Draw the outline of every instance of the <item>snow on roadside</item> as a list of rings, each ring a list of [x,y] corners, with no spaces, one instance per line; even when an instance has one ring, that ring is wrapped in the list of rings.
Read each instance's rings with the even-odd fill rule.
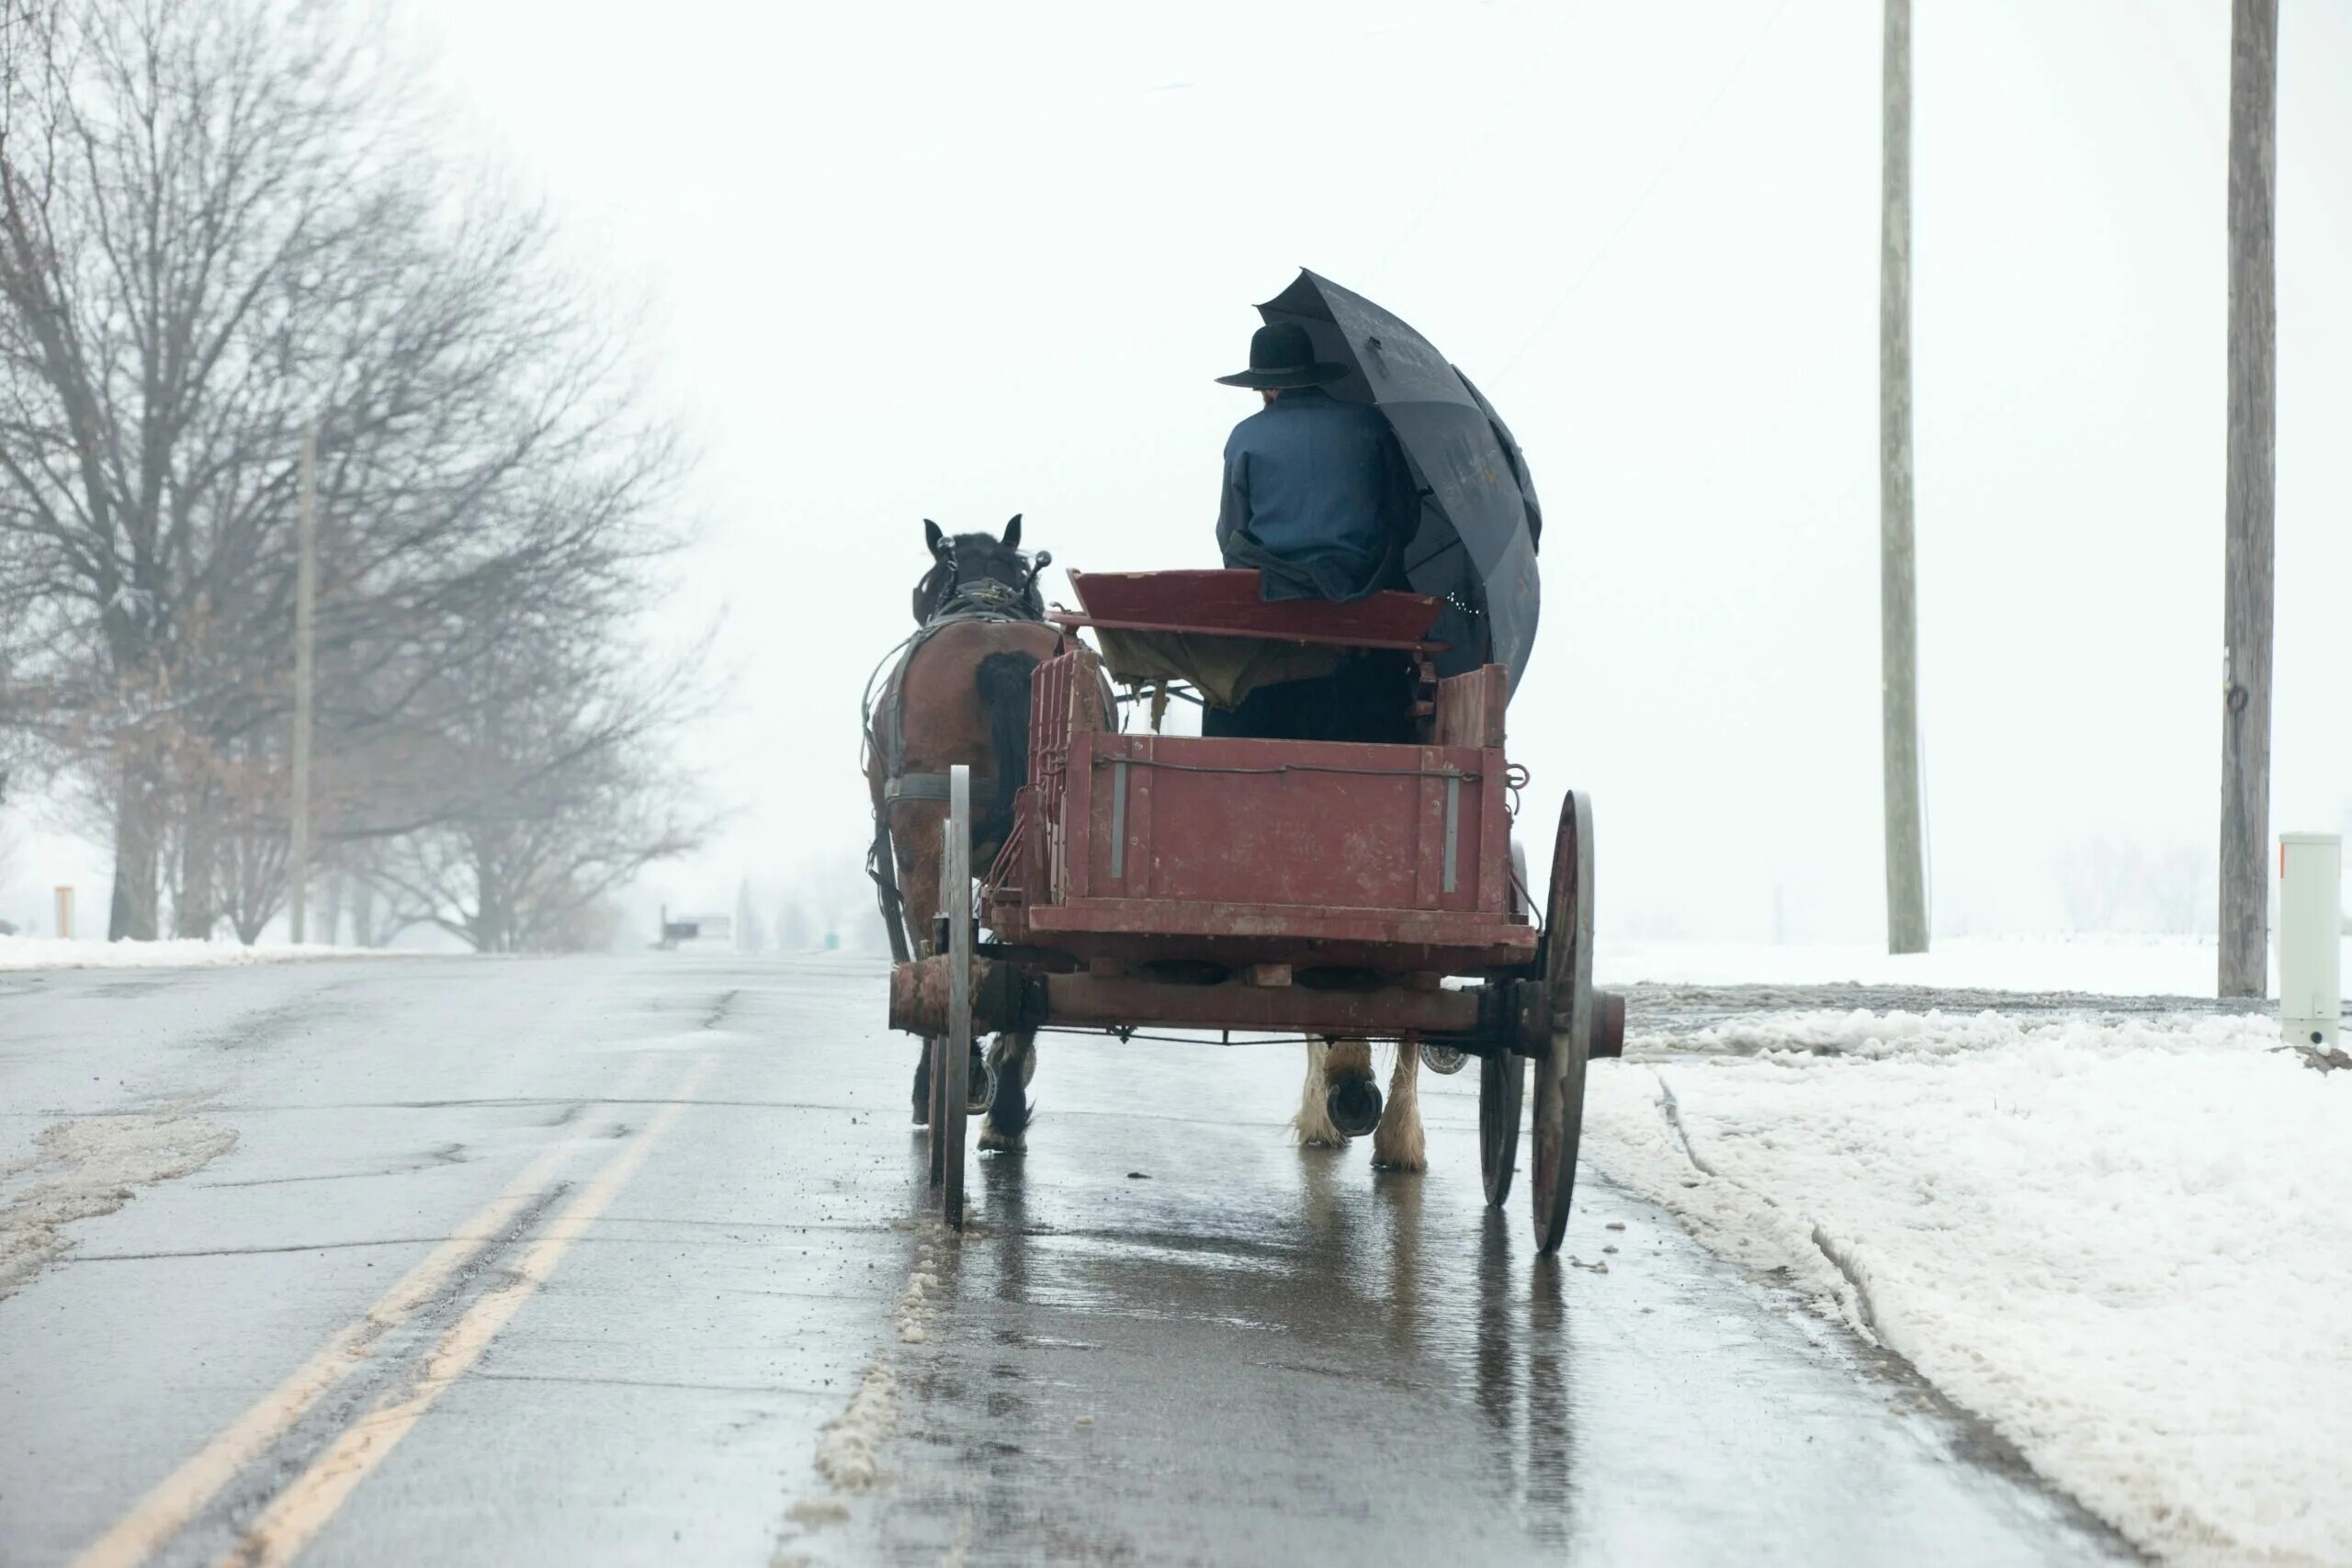
[[[332,958],[378,958],[394,955],[388,950],[336,947],[322,944],[246,946],[233,942],[177,939],[145,942],[110,942],[0,935],[0,971],[104,967],[197,967],[294,962]]]
[[[1753,1268],[1780,1270],[1909,1360],[1951,1397],[1992,1421],[2041,1472],[2162,1559],[2183,1564],[2352,1562],[2352,1494],[2340,1471],[2352,1441],[2352,1364],[2344,1326],[2352,1273],[2352,1072],[2309,1071],[2266,1019],[2223,1017],[2112,1024],[1855,1012],[1758,1018],[1703,1033],[1690,1055],[1594,1064],[1582,1152],[1600,1171],[1674,1210],[1702,1239]]]
[[[839,1493],[871,1489],[882,1477],[877,1449],[896,1427],[898,1380],[887,1348],[872,1357],[846,1409],[824,1426],[814,1458],[815,1470]],[[939,1238],[936,1226],[928,1226],[907,1285],[892,1317],[898,1339],[910,1346],[925,1344],[935,1308],[930,1297],[941,1285],[934,1244]],[[820,1523],[839,1517],[842,1510],[820,1504],[808,1516]]]
[[[2216,987],[2217,950],[2212,938],[2085,934],[2008,938],[1939,939],[1928,953],[1897,956],[1872,945],[1696,943],[1601,940],[1596,953],[1596,983],[1605,987],[1638,983],[1808,985],[1847,983],[2138,996],[2211,997]],[[2346,973],[2352,974],[2352,937],[2346,937]]]

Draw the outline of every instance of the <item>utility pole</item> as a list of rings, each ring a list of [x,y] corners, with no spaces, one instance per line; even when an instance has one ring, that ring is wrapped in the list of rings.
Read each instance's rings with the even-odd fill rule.
[[[313,688],[313,627],[316,580],[315,504],[316,423],[305,428],[301,445],[295,641],[295,704],[292,767],[292,814],[289,869],[289,925],[291,941],[299,944],[305,940],[306,898],[311,853],[311,775]]]
[[[2275,533],[2276,314],[2275,265],[2277,0],[2233,0],[2227,197],[2228,247],[2228,322],[2224,686],[2223,693],[2218,995],[2260,998],[2267,994],[2268,814]]]
[[[1885,0],[1883,76],[1883,185],[1881,300],[1882,677],[1887,941],[1891,954],[1923,953],[1928,949],[1917,693],[1917,651],[1911,389],[1910,178],[1911,0]]]

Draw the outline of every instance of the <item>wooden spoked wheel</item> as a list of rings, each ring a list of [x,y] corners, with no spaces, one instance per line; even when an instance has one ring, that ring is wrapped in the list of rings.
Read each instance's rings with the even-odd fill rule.
[[[1511,1189],[1520,1138],[1527,1059],[1504,1048],[1482,1058],[1479,1105],[1479,1134],[1486,1196],[1489,1208],[1503,1207]]]
[[[1589,797],[1573,791],[1565,798],[1555,845],[1541,953],[1541,971],[1548,984],[1551,1012],[1550,1051],[1533,1063],[1532,1195],[1535,1232],[1541,1252],[1556,1251],[1564,1237],[1572,1201],[1594,1006],[1591,983],[1594,893],[1593,832]]]
[[[1526,1073],[1526,1058],[1503,1047],[1481,1058],[1479,1124],[1483,1178],[1488,1208],[1501,1210],[1513,1185],[1520,1139]],[[1522,846],[1514,833],[1510,845],[1513,911],[1521,912],[1527,895],[1526,863]],[[1533,973],[1540,979],[1542,973],[1540,955]]]
[[[930,1180],[940,1191],[943,1216],[951,1227],[960,1230],[964,1224],[965,1151],[973,1024],[971,988],[973,919],[970,870],[971,815],[969,766],[959,764],[950,770],[950,800],[941,879],[941,910],[949,929],[948,955],[951,968],[949,1031],[931,1041]]]
[[[945,1146],[939,1132],[942,1119],[943,1086],[940,1075],[942,1038],[932,1035],[924,1040],[926,1057],[926,1145],[928,1158],[928,1184],[931,1189],[937,1189],[943,1181]]]

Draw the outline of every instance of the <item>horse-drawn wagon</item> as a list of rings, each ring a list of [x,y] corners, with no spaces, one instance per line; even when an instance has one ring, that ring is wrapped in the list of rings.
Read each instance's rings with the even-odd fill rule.
[[[1589,801],[1571,792],[1560,806],[1546,896],[1532,897],[1511,831],[1523,777],[1504,750],[1509,671],[1499,664],[1439,674],[1441,599],[1392,592],[1351,604],[1261,600],[1253,572],[1071,573],[1079,608],[1056,614],[1061,641],[1031,674],[1027,768],[992,864],[970,866],[974,806],[968,768],[952,769],[940,918],[928,954],[897,964],[891,979],[890,1022],[931,1041],[931,1167],[950,1222],[961,1224],[967,1058],[976,1032],[1101,1032],[1125,1039],[1144,1029],[1355,1042],[1385,1039],[1425,1052],[1431,1066],[1480,1061],[1480,1150],[1488,1202],[1501,1205],[1512,1186],[1525,1100],[1532,1100],[1530,1183],[1539,1247],[1557,1247],[1569,1213],[1587,1060],[1622,1047],[1623,1003],[1592,989],[1594,840]],[[1239,687],[1369,652],[1392,660],[1409,689],[1412,743],[1239,739],[1123,730],[1104,674],[1139,683],[1181,679],[1230,699]]]

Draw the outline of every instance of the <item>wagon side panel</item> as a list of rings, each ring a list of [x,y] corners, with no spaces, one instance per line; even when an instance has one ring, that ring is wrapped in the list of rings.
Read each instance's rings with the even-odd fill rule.
[[[1499,754],[1464,747],[1402,747],[1101,734],[1088,756],[1071,750],[1071,822],[1084,824],[1083,877],[1072,876],[1071,895],[1195,904],[1242,904],[1321,909],[1475,911],[1500,906],[1487,895],[1494,875],[1487,818],[1499,808]],[[1076,808],[1081,778],[1088,798],[1082,816]],[[1071,844],[1073,872],[1082,859]]]

